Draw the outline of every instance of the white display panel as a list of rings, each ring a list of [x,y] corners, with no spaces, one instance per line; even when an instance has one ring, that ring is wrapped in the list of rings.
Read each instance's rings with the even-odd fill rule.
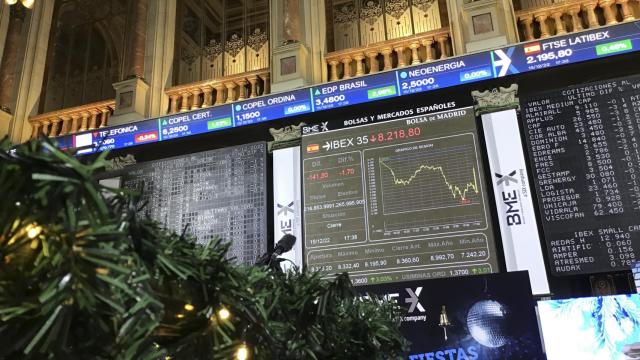
[[[302,267],[302,243],[301,220],[301,183],[300,160],[300,147],[291,147],[273,151],[273,195],[274,201],[273,205],[274,221],[274,241],[277,242],[283,235],[288,234],[294,235],[297,240],[292,250],[280,256],[292,262],[285,261],[281,263],[283,270],[289,269],[293,263],[301,269]]]
[[[543,257],[528,177],[516,111],[514,109],[481,115],[485,136],[492,181],[499,221],[506,266],[508,271],[528,270],[533,294],[549,294],[549,286]]]

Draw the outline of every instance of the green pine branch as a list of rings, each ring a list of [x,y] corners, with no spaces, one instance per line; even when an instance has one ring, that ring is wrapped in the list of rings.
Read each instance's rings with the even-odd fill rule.
[[[0,143],[0,192],[3,196],[0,216],[0,359],[232,359],[240,347],[245,345],[254,359],[349,359],[362,357],[385,359],[399,357],[406,344],[398,330],[400,310],[397,305],[374,298],[358,298],[346,274],[326,282],[318,274],[300,273],[277,274],[260,268],[239,267],[227,258],[228,245],[217,239],[201,246],[187,233],[177,234],[142,216],[135,192],[104,187],[94,179],[95,173],[102,170],[106,153],[86,164],[45,140],[33,141],[10,150],[10,144],[5,140]]]

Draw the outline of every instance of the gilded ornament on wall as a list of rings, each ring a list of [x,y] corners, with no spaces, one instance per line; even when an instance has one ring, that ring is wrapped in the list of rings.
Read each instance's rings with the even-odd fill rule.
[[[368,0],[363,3],[363,5],[361,9],[360,18],[369,25],[373,25],[382,15],[382,7],[379,1],[373,0]]]
[[[193,50],[188,47],[182,47],[181,56],[181,60],[185,62],[189,66],[193,64],[197,58],[196,54]]]
[[[251,48],[257,52],[261,49],[268,40],[267,34],[260,29],[261,28],[255,28],[253,33],[250,35],[248,37],[247,45]]]
[[[243,40],[242,37],[241,37],[234,33],[226,43],[226,51],[231,57],[235,57],[243,50],[244,46],[245,45]]]
[[[282,128],[278,129],[274,128],[270,128],[269,131],[275,141],[268,142],[268,151],[271,152],[274,150],[284,148],[300,145],[302,127],[306,125],[304,122],[297,125],[286,126]]]
[[[338,9],[334,9],[334,24],[343,24],[352,23],[357,20],[357,15],[356,10],[354,5],[350,4],[346,4]]]
[[[206,58],[210,61],[212,61],[221,54],[222,54],[222,44],[215,39],[210,39],[208,44],[204,47],[203,52]]]
[[[490,90],[482,91],[472,91],[472,96],[475,101],[474,107],[477,115],[490,112],[513,108],[519,109],[519,100],[517,96],[518,84],[512,84],[508,87],[504,87],[494,88]]]
[[[396,19],[400,19],[401,16],[405,13],[409,6],[408,4],[408,0],[388,0],[386,4],[385,9],[386,13]]]
[[[413,0],[413,5],[417,7],[419,9],[425,12],[429,10],[429,9],[435,2],[435,0]]]

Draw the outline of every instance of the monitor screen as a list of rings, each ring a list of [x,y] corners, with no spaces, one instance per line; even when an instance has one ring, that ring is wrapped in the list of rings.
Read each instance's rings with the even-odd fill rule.
[[[410,343],[404,358],[411,360],[544,360],[533,298],[526,271],[513,272],[420,281],[397,282],[357,287],[358,292],[376,295],[396,301],[401,307],[400,331]]]
[[[187,226],[189,232],[195,236],[198,242],[203,243],[217,237],[232,244],[228,255],[241,263],[252,264],[267,249],[266,143],[262,142],[248,144],[180,156],[142,163],[125,169],[122,179],[122,187],[142,190],[142,202],[148,202],[142,210],[174,231],[181,233]]]
[[[567,275],[626,270],[635,260],[640,249],[640,182],[640,75],[580,85],[538,94],[521,99],[524,126],[529,157],[531,164],[551,270],[555,275]]]
[[[625,295],[579,298],[563,300],[542,301],[538,302],[538,307],[541,326],[547,357],[550,360],[578,359],[583,360],[617,360],[640,359],[640,294]]]
[[[482,151],[479,145],[475,117],[471,107],[437,113],[406,117],[390,121],[303,136],[302,144],[303,160],[304,221],[306,263],[312,270],[332,273],[348,271],[355,285],[489,273],[497,271],[497,259],[487,201],[485,180],[481,163]]]

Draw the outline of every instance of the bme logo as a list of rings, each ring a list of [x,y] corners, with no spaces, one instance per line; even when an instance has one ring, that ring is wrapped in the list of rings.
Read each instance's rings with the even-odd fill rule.
[[[405,288],[406,292],[408,293],[408,297],[404,299],[404,303],[411,304],[409,308],[408,313],[413,313],[416,309],[420,312],[426,312],[425,308],[420,304],[419,299],[420,294],[423,288],[418,286],[415,291],[411,288]],[[392,293],[385,296],[386,300],[392,299],[399,298],[401,294],[397,293]]]
[[[521,208],[518,191],[514,189],[509,191],[502,191],[502,200],[504,205],[503,208],[505,209],[507,225],[509,226],[522,224]],[[495,186],[503,185],[503,187],[508,187],[511,183],[518,184],[518,180],[514,177],[518,171],[516,169],[505,175],[496,172],[495,175],[498,179]]]
[[[287,205],[282,205],[278,203],[277,204],[278,209],[277,214],[278,215],[284,215],[286,216],[290,211],[293,215],[294,213],[293,207],[294,205],[294,201],[292,201]]]
[[[328,121],[326,122],[321,122],[321,124],[312,125],[308,125],[304,127],[303,128],[303,134],[315,133],[320,132],[324,132],[329,131],[328,126]]]
[[[514,170],[507,175],[503,175],[498,173],[495,173],[495,175],[498,179],[496,185],[500,185],[504,183],[505,186],[509,186],[511,182],[518,183],[517,179],[514,178],[515,174],[516,174],[516,170]]]

